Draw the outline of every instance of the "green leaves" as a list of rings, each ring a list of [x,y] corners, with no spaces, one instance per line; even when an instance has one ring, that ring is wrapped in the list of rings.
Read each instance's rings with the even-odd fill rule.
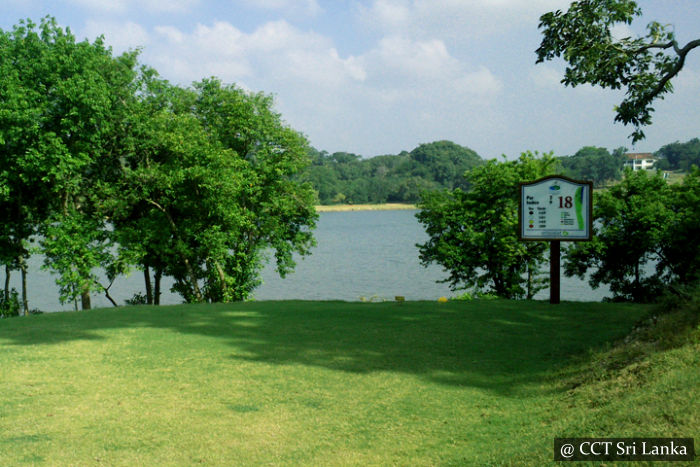
[[[687,54],[700,45],[700,39],[692,41],[682,48],[677,43],[673,29],[668,25],[652,22],[647,27],[646,37],[614,39],[612,33],[612,27],[619,23],[629,24],[642,13],[636,2],[631,0],[581,0],[572,3],[567,12],[557,11],[544,14],[540,19],[539,27],[542,31],[542,42],[536,51],[538,63],[561,57],[568,63],[562,83],[573,87],[585,83],[604,88],[626,89],[626,97],[615,109],[616,113],[615,120],[634,127],[634,132],[630,135],[634,143],[644,138],[642,127],[651,124],[652,102],[656,99],[663,99],[664,94],[672,92],[671,81],[682,68]]]
[[[30,21],[22,22],[10,32],[0,31],[0,87],[3,97],[0,109],[0,165],[4,168],[3,187],[4,196],[0,201],[0,243],[4,246],[1,256],[14,265],[26,254],[25,242],[41,231],[49,235],[44,242],[47,265],[58,273],[62,300],[67,300],[93,289],[92,269],[104,264],[102,241],[96,242],[93,235],[103,235],[105,231],[100,205],[103,197],[102,189],[121,147],[118,142],[134,75],[135,55],[129,53],[115,59],[100,40],[93,42],[77,42],[69,30],[60,28],[54,19],[46,17],[38,26]]]
[[[546,244],[539,242],[520,242],[518,235],[518,182],[531,181],[553,172],[556,161],[549,153],[542,157],[526,151],[518,160],[500,162],[493,160],[482,166],[476,167],[464,174],[472,188],[467,192],[461,190],[430,192],[423,195],[417,219],[425,226],[429,241],[419,246],[420,258],[424,266],[433,262],[442,265],[449,274],[447,281],[453,289],[466,288],[489,292],[505,298],[531,298],[541,287],[542,281],[538,279],[539,269],[545,259]]]
[[[283,125],[279,115],[271,110],[272,99],[261,94],[251,94],[211,79],[198,83],[190,90],[175,88],[149,74],[144,77],[134,130],[139,136],[134,145],[134,151],[124,160],[120,192],[129,194],[130,203],[121,208],[115,218],[115,230],[123,254],[147,269],[160,271],[176,279],[175,290],[188,301],[229,301],[246,299],[258,284],[265,252],[270,251],[275,255],[280,275],[294,267],[293,254],[307,254],[313,243],[312,231],[317,216],[313,208],[314,197],[310,186],[294,181],[294,176],[307,162],[306,140],[296,132]]]
[[[595,229],[593,242],[587,243],[578,243],[567,249],[564,262],[566,275],[584,277],[590,272],[589,283],[595,288],[602,284],[609,284],[614,299],[645,302],[657,299],[663,289],[669,285],[696,285],[699,277],[698,260],[700,256],[698,248],[690,238],[696,238],[700,232],[697,203],[700,198],[700,188],[697,170],[687,177],[683,184],[671,188],[659,173],[651,176],[644,170],[634,172],[628,171],[622,182],[603,192],[596,193],[594,205]]]
[[[589,146],[585,146],[578,151],[572,156],[560,158],[563,173],[572,178],[579,180],[588,180],[593,181],[595,187],[602,187],[607,183],[614,180],[622,179],[623,165],[626,158],[624,155],[626,148],[617,148],[611,155],[607,149]]]
[[[81,297],[88,308],[90,291],[109,289],[97,282],[96,270],[103,268],[111,281],[131,264],[155,273],[156,289],[163,273],[174,277],[177,289],[189,301],[245,300],[256,286],[265,250],[274,252],[281,275],[294,268],[293,254],[307,254],[313,244],[312,230],[316,219],[311,186],[295,181],[295,175],[308,164],[306,139],[283,124],[270,95],[250,93],[212,78],[187,89],[170,85],[148,67],[138,67],[136,51],[115,57],[99,38],[94,42],[77,42],[69,30],[60,28],[52,18],[45,18],[39,26],[30,21],[22,22],[11,32],[0,31],[0,167],[0,257],[5,264],[17,265],[27,239],[40,232],[47,267],[57,272],[62,302]]]

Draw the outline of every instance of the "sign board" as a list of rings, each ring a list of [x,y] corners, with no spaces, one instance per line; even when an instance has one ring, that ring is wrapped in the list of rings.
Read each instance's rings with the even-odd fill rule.
[[[545,241],[586,241],[592,239],[592,182],[573,180],[563,176],[549,176],[531,182],[521,183],[520,188],[519,222],[520,230],[519,235],[522,240]]]

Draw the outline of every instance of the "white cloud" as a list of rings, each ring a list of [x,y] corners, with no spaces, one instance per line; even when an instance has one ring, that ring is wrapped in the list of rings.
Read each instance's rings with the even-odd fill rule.
[[[210,26],[200,24],[191,32],[184,32],[171,26],[160,26],[154,29],[162,40],[151,50],[147,50],[145,55],[154,58],[159,69],[163,66],[162,73],[177,82],[186,83],[211,75],[216,75],[228,82],[247,81],[252,88],[257,87],[268,91],[286,87],[293,83],[300,86],[338,86],[348,81],[362,81],[366,76],[361,64],[353,57],[342,58],[328,38],[312,32],[304,32],[284,21],[267,22],[248,34],[226,22],[217,22]]]
[[[546,64],[540,64],[533,67],[530,71],[530,79],[538,88],[559,89],[563,87],[561,80],[563,76],[562,70]]]
[[[200,4],[200,0],[133,0],[133,6],[137,9],[144,6],[149,11],[157,13],[162,12],[174,12],[179,13],[191,11]]]
[[[211,27],[199,24],[196,28],[194,32],[187,40],[196,51],[206,56],[214,54],[220,56],[222,61],[232,58],[235,59],[242,56],[244,52],[243,43],[245,37],[243,33],[229,23],[225,22],[217,22]]]
[[[321,34],[302,30],[285,21],[268,22],[247,33],[227,22],[220,21],[212,24],[200,24],[188,31],[170,26],[155,26],[150,44],[144,51],[142,60],[152,65],[167,79],[184,84],[213,75],[247,89],[274,93],[280,111],[292,126],[310,135],[314,144],[321,148],[350,149],[357,147],[357,135],[366,132],[381,140],[392,134],[428,141],[431,131],[449,139],[458,134],[466,119],[483,134],[489,133],[485,125],[496,120],[488,106],[501,94],[503,84],[486,65],[470,65],[453,56],[445,42],[438,39],[418,40],[398,35],[384,37],[367,50],[356,55],[341,55],[333,40]],[[332,135],[333,141],[321,139],[318,135]]]
[[[404,30],[410,25],[412,14],[410,6],[406,2],[399,0],[379,0],[374,2],[370,8],[361,7],[361,11],[364,17],[368,22],[378,24],[382,29],[390,31],[399,31]]]
[[[175,12],[179,13],[189,11],[194,7],[200,3],[200,0],[67,0],[76,6],[99,12],[114,14],[122,14],[131,10],[136,12],[144,10],[154,13]]]
[[[453,68],[455,64],[449,55],[444,43],[440,40],[420,41],[413,41],[404,37],[395,36],[385,38],[380,41],[378,49],[370,54],[376,60],[375,64],[391,72],[397,72],[402,75],[430,78],[442,73],[445,68]]]
[[[77,6],[92,10],[110,13],[122,13],[127,11],[129,0],[69,0],[69,2]]]
[[[301,13],[305,15],[312,16],[319,14],[322,10],[317,0],[233,0],[236,2],[251,7],[269,10],[274,10],[289,14],[296,14]]]
[[[170,26],[156,26],[154,29],[156,33],[164,37],[168,41],[176,45],[181,45],[185,39],[185,35],[181,31],[174,27]]]
[[[129,21],[122,22],[114,21],[102,21],[88,20],[82,32],[84,36],[92,39],[104,34],[106,43],[112,47],[116,53],[120,53],[130,49],[134,49],[148,46],[150,42],[150,35],[144,27],[136,23]]]
[[[414,37],[434,37],[459,41],[472,37],[488,34],[500,34],[516,25],[536,23],[539,16],[548,11],[559,8],[565,8],[571,3],[567,0],[443,0],[439,1],[429,0],[373,0],[369,6],[360,6],[359,10],[362,21],[384,34],[408,34]]]
[[[376,48],[359,58],[367,72],[370,84],[376,88],[385,99],[390,98],[391,100],[404,99],[429,98],[438,92],[447,92],[452,95],[451,99],[465,94],[473,98],[486,97],[498,92],[502,88],[499,81],[484,65],[471,70],[462,62],[451,56],[445,44],[441,40],[418,41],[398,36],[383,38]]]
[[[466,73],[455,81],[456,89],[460,90],[465,93],[480,95],[487,98],[502,91],[503,86],[502,82],[485,66],[481,66],[475,71]]]

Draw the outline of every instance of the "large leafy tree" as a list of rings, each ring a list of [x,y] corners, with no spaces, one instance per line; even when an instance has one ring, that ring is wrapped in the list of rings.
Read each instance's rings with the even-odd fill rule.
[[[668,239],[668,227],[676,223],[677,217],[671,208],[673,201],[671,189],[660,174],[651,175],[644,171],[628,171],[622,182],[605,191],[595,194],[594,209],[594,234],[591,242],[581,242],[574,244],[566,250],[564,261],[566,275],[584,278],[589,274],[589,283],[594,289],[604,283],[609,285],[614,299],[644,302],[652,300],[659,295],[663,287],[662,276],[668,262],[661,262],[661,244]],[[697,218],[688,222],[697,224]]]
[[[194,84],[199,96],[194,106],[196,115],[216,144],[231,152],[232,163],[244,166],[245,190],[236,198],[230,199],[228,205],[238,213],[237,228],[228,233],[226,261],[218,272],[216,286],[210,288],[211,299],[244,299],[259,282],[259,273],[268,250],[274,256],[278,273],[283,277],[295,267],[294,254],[307,255],[315,243],[312,234],[317,217],[314,207],[315,194],[311,184],[298,182],[295,177],[309,164],[308,143],[304,136],[286,125],[274,110],[272,96],[261,93],[249,93],[233,85],[225,85],[215,79],[208,79]],[[231,288],[225,284],[235,284]]]
[[[482,159],[475,151],[452,142],[444,140],[420,145],[410,152],[410,156],[412,160],[418,163],[426,169],[430,175],[430,178],[446,188],[453,189],[458,187],[463,188],[467,188],[463,174],[468,170],[483,163]]]
[[[664,269],[664,282],[668,284],[693,287],[700,285],[700,246],[697,241],[700,237],[700,168],[694,166],[681,184],[671,185],[671,192],[672,196],[668,206],[673,214],[672,221],[666,225],[666,230],[659,247],[659,254],[660,260],[658,269]]]
[[[181,89],[159,79],[154,71],[138,65],[136,52],[115,57],[101,40],[77,42],[69,30],[58,27],[53,19],[45,18],[39,26],[28,21],[0,35],[0,89],[4,94],[0,113],[0,213],[0,260],[9,268],[22,268],[28,251],[27,242],[34,234],[41,234],[41,249],[48,267],[57,273],[62,301],[81,299],[85,309],[90,307],[90,293],[99,290],[109,295],[109,285],[98,281],[97,269],[106,270],[108,283],[132,264],[143,268],[149,302],[158,302],[160,277],[167,274],[175,279],[175,288],[188,301],[229,301],[247,298],[256,285],[265,254],[274,255],[279,272],[283,275],[294,267],[294,254],[307,254],[313,244],[312,230],[315,224],[314,195],[310,185],[295,181],[295,175],[308,163],[306,138],[285,125],[272,108],[271,96],[246,92],[211,79],[196,83],[193,89]]]
[[[518,160],[500,162],[493,160],[484,165],[473,168],[464,175],[471,186],[470,190],[436,191],[424,194],[417,217],[424,226],[429,237],[427,242],[419,246],[421,262],[426,265],[434,262],[441,265],[449,274],[448,281],[452,289],[467,288],[489,292],[505,298],[532,298],[541,287],[541,282],[537,277],[546,258],[547,244],[543,242],[521,242],[518,235],[518,182],[531,181],[553,173],[557,161],[550,154],[540,158],[529,152],[521,155]]]
[[[164,274],[175,278],[175,290],[188,301],[231,301],[246,299],[259,283],[259,273],[268,251],[275,256],[279,272],[283,275],[294,267],[293,253],[307,254],[314,241],[311,232],[315,224],[314,195],[310,185],[294,182],[294,175],[308,163],[306,139],[281,122],[281,117],[272,110],[272,99],[267,95],[247,93],[234,86],[224,86],[215,78],[196,83],[194,89],[180,89],[158,79],[151,73],[142,89],[139,116],[134,123],[137,135],[133,152],[123,163],[123,177],[117,190],[123,197],[114,196],[116,233],[125,260],[139,265],[144,271],[148,302],[158,303],[160,277]],[[155,287],[151,288],[150,269],[154,272]]]
[[[616,24],[631,24],[635,17],[641,16],[642,12],[635,0],[579,0],[572,3],[567,11],[556,10],[545,14],[539,19],[543,37],[537,52],[537,63],[561,57],[568,63],[562,83],[573,86],[585,83],[612,89],[625,89],[625,98],[616,108],[615,120],[635,127],[631,135],[633,143],[645,137],[641,127],[651,124],[652,103],[656,99],[663,99],[664,95],[672,91],[671,81],[683,68],[687,55],[694,49],[700,46],[700,39],[693,40],[684,45],[678,43],[672,26],[651,22],[644,37],[615,39],[611,31]]]
[[[1,209],[9,216],[3,218],[2,235],[4,248],[3,259],[22,268],[27,252],[27,240],[39,231],[43,234],[43,246],[48,266],[58,273],[62,301],[81,296],[84,308],[90,308],[90,292],[98,287],[92,270],[104,261],[106,243],[95,237],[95,229],[105,229],[104,222],[98,221],[99,186],[113,175],[115,163],[122,148],[123,124],[132,92],[130,86],[134,76],[137,55],[131,52],[115,58],[102,40],[77,42],[70,30],[59,27],[54,19],[46,17],[39,26],[30,21],[22,22],[11,31],[0,34],[0,85],[3,101],[0,117],[0,153],[3,168]]]

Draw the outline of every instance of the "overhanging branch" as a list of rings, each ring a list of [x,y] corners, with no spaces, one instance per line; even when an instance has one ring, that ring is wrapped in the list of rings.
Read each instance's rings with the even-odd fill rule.
[[[673,68],[660,78],[661,79],[655,88],[648,94],[647,103],[652,100],[663,91],[667,83],[680,72],[684,65],[687,54],[693,49],[700,46],[700,39],[692,41],[685,45],[682,49],[678,49],[676,42],[673,40],[674,51],[675,49],[678,56],[678,60]]]

